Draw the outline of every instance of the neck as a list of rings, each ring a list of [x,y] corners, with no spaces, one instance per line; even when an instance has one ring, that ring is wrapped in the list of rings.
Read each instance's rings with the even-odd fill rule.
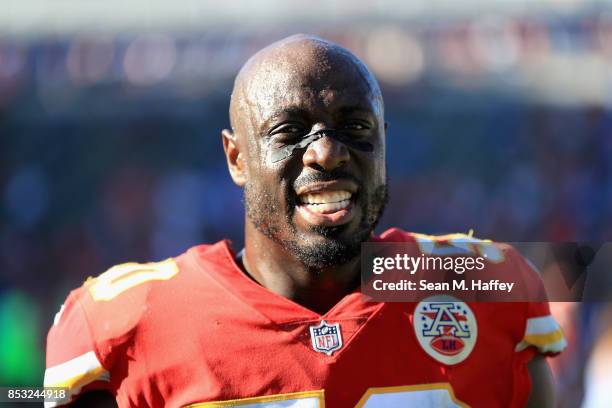
[[[243,260],[246,271],[258,283],[270,290],[320,314],[324,314],[344,297],[358,286],[360,277],[360,260],[358,256],[346,264],[320,269],[312,269],[306,266],[280,245],[264,235],[254,227],[247,218],[245,232],[245,252]]]

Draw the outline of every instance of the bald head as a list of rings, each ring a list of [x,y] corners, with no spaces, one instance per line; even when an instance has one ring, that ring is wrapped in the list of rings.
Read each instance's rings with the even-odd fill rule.
[[[272,44],[253,55],[245,64],[236,77],[230,103],[230,119],[232,128],[238,136],[246,136],[256,123],[266,119],[266,114],[273,112],[275,103],[280,96],[292,98],[294,103],[298,103],[298,95],[286,94],[292,89],[309,87],[313,97],[320,97],[326,92],[337,93],[349,88],[368,93],[380,105],[381,113],[383,104],[379,85],[364,63],[353,54],[339,45],[311,35],[298,34],[286,38]],[[325,104],[325,97],[321,100]]]

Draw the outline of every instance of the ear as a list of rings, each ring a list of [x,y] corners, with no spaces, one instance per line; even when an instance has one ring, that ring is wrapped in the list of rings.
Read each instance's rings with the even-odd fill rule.
[[[243,154],[240,149],[236,135],[226,128],[222,132],[222,139],[228,167],[231,176],[235,184],[241,187],[243,187],[246,182],[246,177],[244,165]]]

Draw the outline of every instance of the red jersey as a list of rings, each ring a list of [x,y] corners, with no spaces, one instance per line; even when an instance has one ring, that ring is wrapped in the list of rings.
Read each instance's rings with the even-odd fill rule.
[[[303,408],[384,407],[521,407],[527,402],[531,386],[526,364],[537,353],[558,353],[566,343],[546,303],[467,303],[455,298],[441,302],[399,303],[365,302],[359,290],[346,296],[323,316],[272,292],[250,279],[239,267],[227,241],[211,245],[200,245],[173,259],[151,264],[124,264],[115,267],[73,291],[58,314],[48,336],[45,386],[68,387],[72,399],[87,390],[106,389],[115,394],[120,407],[299,407]],[[414,242],[414,235],[392,228],[378,239],[384,242]],[[530,267],[518,255],[510,253],[505,255],[516,258],[513,266]]]

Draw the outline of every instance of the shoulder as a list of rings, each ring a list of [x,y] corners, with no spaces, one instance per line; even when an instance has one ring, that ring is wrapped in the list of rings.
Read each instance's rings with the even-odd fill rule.
[[[88,351],[93,352],[104,367],[112,365],[112,356],[122,345],[130,342],[130,338],[148,307],[150,292],[157,286],[162,286],[177,276],[181,272],[176,260],[171,258],[160,262],[142,263],[125,263],[114,266],[96,277],[90,277],[78,288],[70,292],[56,317],[49,332],[47,344],[48,365],[54,365],[59,361],[49,361],[49,356],[62,360],[70,355]]]
[[[454,233],[439,235],[431,235],[404,231],[395,227],[386,231],[374,240],[375,242],[392,243],[402,243],[406,245],[406,250],[419,254],[434,256],[465,256],[482,257],[486,262],[485,270],[480,271],[484,278],[511,279],[518,283],[517,288],[521,290],[513,292],[513,300],[532,301],[545,301],[547,297],[540,274],[532,262],[527,259],[511,244],[479,238],[472,235],[472,231],[468,234]]]
[[[206,286],[206,269],[202,266],[207,262],[213,262],[221,258],[224,252],[232,253],[226,243],[222,242],[212,245],[201,245],[191,248],[179,256],[156,262],[129,262],[116,265],[95,277],[89,277],[81,286],[70,293],[56,317],[49,335],[61,331],[63,336],[87,336],[91,338],[92,345],[101,350],[100,353],[104,358],[105,350],[110,350],[109,343],[115,348],[122,342],[128,342],[131,334],[146,317],[150,317],[152,311],[162,309],[189,290],[197,283],[201,286]]]
[[[533,264],[511,245],[478,238],[465,234],[430,235],[404,231],[395,227],[386,231],[373,241],[377,242],[414,244],[412,251],[429,255],[448,256],[466,254],[486,257],[488,267],[481,273],[486,273],[486,278],[510,279],[517,284],[519,292],[516,298],[521,300],[508,303],[479,303],[474,306],[494,316],[499,310],[509,309],[512,313],[506,313],[504,320],[506,325],[511,319],[516,323],[516,327],[520,330],[517,334],[520,341],[516,345],[516,351],[521,352],[529,350],[548,355],[554,355],[562,351],[567,344],[560,327],[551,314],[544,285],[540,275]]]
[[[123,263],[112,267],[95,278],[89,278],[76,293],[88,318],[96,324],[91,326],[95,332],[97,327],[103,326],[103,333],[93,333],[97,336],[120,336],[131,330],[143,317],[145,313],[160,308],[191,291],[194,285],[205,287],[207,278],[212,268],[206,267],[209,263],[227,265],[225,257],[231,258],[232,253],[225,241],[214,244],[203,244],[191,248],[179,256],[156,262],[139,263],[135,262]]]
[[[176,315],[168,317],[168,313],[175,312],[177,299],[195,298],[210,284],[203,263],[222,258],[225,251],[231,255],[228,244],[223,242],[212,245],[202,245],[195,247],[176,257],[157,262],[138,263],[134,262],[123,263],[112,267],[95,277],[90,277],[78,288],[71,291],[56,316],[47,336],[45,385],[66,387],[71,397],[93,390],[113,390],[114,384],[125,370],[128,359],[124,356],[133,352],[137,342],[143,340],[136,333],[146,333],[160,325],[164,327],[177,320]],[[161,318],[164,322],[154,323]]]
[[[384,232],[379,236],[374,238],[374,242],[414,244],[420,252],[431,255],[448,255],[473,254],[486,256],[493,263],[515,262],[518,260],[524,260],[514,247],[506,243],[496,242],[489,239],[484,239],[473,236],[471,230],[469,234],[459,233],[453,233],[437,235],[432,235],[413,232],[408,232],[398,228],[390,228]],[[531,268],[526,262],[525,266]]]

